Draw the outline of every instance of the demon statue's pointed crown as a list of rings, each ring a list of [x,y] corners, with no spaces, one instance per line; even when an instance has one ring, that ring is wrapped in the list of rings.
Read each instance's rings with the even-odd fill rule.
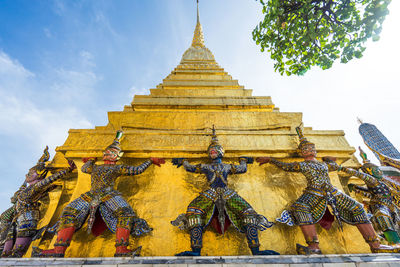
[[[39,178],[40,179],[44,178],[47,174],[48,170],[46,167],[46,162],[49,160],[50,156],[49,152],[48,151],[48,147],[47,145],[43,152],[43,154],[38,161],[36,165],[29,169],[26,179],[27,182],[30,182]],[[34,175],[35,172],[38,175]]]
[[[104,153],[105,157],[106,155],[110,157],[110,159],[114,160],[118,160],[122,157],[123,153],[121,147],[120,148],[120,143],[123,138],[123,132],[122,130],[118,130],[116,134],[116,136],[112,143],[105,149]]]
[[[309,145],[315,145],[315,144],[307,140],[303,133],[303,131],[302,124],[301,124],[295,128],[300,142],[298,146],[298,149],[301,150],[304,146]]]
[[[36,165],[31,168],[31,170],[34,170],[39,174],[43,173],[46,169],[46,162],[49,160],[50,156],[49,152],[48,151],[48,147],[47,145],[43,152],[43,154],[38,161]]]
[[[212,133],[212,138],[209,146],[208,147],[207,151],[210,157],[210,151],[213,149],[217,151],[218,155],[217,159],[218,158],[222,158],[224,155],[224,150],[222,146],[221,144],[220,146],[216,133],[215,127],[213,124]]]
[[[363,160],[363,164],[361,167],[361,169],[363,172],[373,176],[376,178],[381,179],[383,174],[379,167],[376,165],[370,162],[371,161],[367,159],[367,156],[365,152],[359,146],[360,156]]]

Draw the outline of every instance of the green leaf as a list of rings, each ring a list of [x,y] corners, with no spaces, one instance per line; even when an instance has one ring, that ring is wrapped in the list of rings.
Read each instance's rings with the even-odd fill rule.
[[[341,63],[346,63],[354,58],[360,58],[365,50],[364,43],[370,39],[377,41],[382,28],[382,23],[388,13],[388,6],[391,0],[350,0],[346,1],[336,0],[329,6],[324,6],[324,11],[320,8],[328,1],[300,0],[258,0],[261,4],[264,17],[252,32],[253,39],[263,52],[268,51],[271,55],[271,59],[275,61],[274,68],[282,75],[302,75],[313,66],[316,65],[323,69],[329,69],[339,59]]]
[[[379,41],[380,37],[379,35],[373,35],[372,38],[373,41]]]

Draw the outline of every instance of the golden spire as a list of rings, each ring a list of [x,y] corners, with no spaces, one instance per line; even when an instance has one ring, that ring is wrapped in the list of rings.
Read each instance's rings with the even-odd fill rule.
[[[204,37],[201,24],[200,25],[199,14],[199,5],[198,0],[197,1],[197,22],[196,27],[194,33],[192,44],[191,46],[194,47],[204,47]]]

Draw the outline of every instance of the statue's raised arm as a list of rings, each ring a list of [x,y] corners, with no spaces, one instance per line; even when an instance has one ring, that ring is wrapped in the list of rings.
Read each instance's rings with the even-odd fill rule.
[[[173,158],[172,160],[172,164],[176,166],[178,168],[182,166],[183,166],[186,171],[194,173],[201,173],[205,171],[207,169],[205,169],[203,164],[195,164],[197,165],[190,164],[188,160],[184,158]]]
[[[267,163],[272,163],[286,171],[295,172],[300,172],[306,177],[307,185],[303,194],[295,201],[288,210],[283,210],[281,217],[277,221],[291,225],[299,225],[302,230],[305,240],[308,246],[297,244],[296,247],[298,254],[321,254],[317,232],[315,226],[324,217],[325,213],[329,212],[327,205],[331,207],[334,216],[329,216],[335,218],[341,227],[343,222],[356,226],[361,233],[373,252],[395,252],[398,250],[390,246],[381,245],[377,236],[362,205],[332,185],[329,175],[329,171],[341,170],[335,162],[330,161],[326,163],[317,160],[317,151],[314,143],[311,142],[304,136],[302,126],[296,127],[296,132],[299,137],[298,153],[305,161],[290,163],[284,163],[268,157],[258,158],[257,160],[261,165]],[[324,220],[322,227],[329,229],[333,223],[333,219],[329,220]],[[370,177],[359,175],[369,181]]]
[[[130,205],[114,187],[116,179],[121,176],[129,176],[138,175],[142,173],[152,164],[159,166],[165,162],[164,159],[156,158],[150,158],[138,166],[124,165],[116,165],[117,162],[123,154],[121,147],[121,142],[123,135],[122,131],[117,131],[116,139],[106,148],[103,154],[103,158],[104,164],[97,164],[95,159],[85,159],[86,163],[82,166],[82,171],[91,175],[91,188],[90,190],[68,204],[64,209],[60,217],[57,238],[54,249],[40,251],[38,256],[47,257],[63,257],[70,243],[74,232],[81,228],[87,219],[87,231],[91,233],[100,218],[102,218],[110,231],[116,234],[116,251],[115,256],[131,256],[136,252],[127,248],[129,244],[129,238],[130,234],[139,235],[152,231],[145,220],[138,218]],[[101,216],[96,216],[97,211]]]
[[[394,188],[392,188],[378,166],[369,161],[365,152],[359,147],[360,155],[363,160],[363,164],[360,171],[340,166],[339,169],[364,181],[368,188],[361,187],[356,185],[352,186],[355,192],[359,192],[369,199],[368,211],[373,215],[375,222],[374,226],[376,230],[383,234],[388,243],[400,245],[400,237],[397,231],[400,221],[399,217],[400,209],[396,204],[398,202],[394,200],[394,195],[399,191]]]
[[[274,251],[268,250],[259,250],[259,245],[258,232],[270,227],[274,224],[270,222],[263,216],[259,214],[241,197],[234,191],[228,187],[228,179],[229,175],[243,173],[247,172],[247,164],[253,162],[253,159],[249,157],[240,157],[239,161],[240,165],[222,163],[222,159],[225,152],[216,135],[214,127],[211,142],[207,150],[210,163],[192,165],[186,160],[182,158],[173,158],[172,163],[178,167],[183,165],[186,171],[196,173],[204,173],[210,185],[210,188],[200,193],[189,205],[185,214],[179,215],[176,220],[171,222],[173,225],[190,232],[192,251],[187,251],[177,254],[179,256],[199,256],[201,251],[203,238],[203,232],[213,219],[217,220],[215,227],[217,232],[223,234],[228,226],[232,224],[241,232],[246,233],[248,243],[253,255],[265,255],[278,254]]]
[[[12,220],[15,221],[15,227],[10,230],[16,232],[16,238],[7,240],[5,248],[3,252],[3,256],[22,257],[26,252],[33,238],[37,232],[37,226],[40,220],[39,205],[39,200],[46,195],[49,190],[51,185],[56,181],[64,177],[69,173],[73,171],[76,167],[73,161],[69,161],[70,168],[59,171],[52,175],[48,176],[49,169],[46,164],[50,157],[47,145],[41,157],[35,166],[30,169],[26,175],[25,183],[17,192],[15,195],[16,200],[15,209],[15,218]]]
[[[246,173],[247,171],[247,164],[252,164],[254,161],[255,160],[251,157],[242,156],[240,157],[239,158],[239,165],[231,164],[230,174],[239,174]]]
[[[287,163],[274,159],[276,158],[266,157],[259,157],[255,160],[259,163],[260,166],[264,164],[269,163],[273,164],[278,167],[284,170],[284,171],[295,172],[301,172],[300,163],[296,162],[291,163]]]

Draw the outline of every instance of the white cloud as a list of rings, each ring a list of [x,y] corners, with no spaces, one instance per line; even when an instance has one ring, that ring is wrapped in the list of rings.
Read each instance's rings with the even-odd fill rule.
[[[47,144],[50,149],[51,155],[54,155],[55,148],[63,144],[68,135],[68,130],[72,128],[92,128],[93,126],[86,117],[84,109],[95,92],[94,87],[99,79],[91,69],[95,65],[91,63],[91,54],[83,51],[81,54],[82,64],[75,69],[61,69],[37,75],[28,70],[20,63],[3,52],[0,52],[0,129],[3,145],[10,140],[18,142],[13,148],[12,158],[6,155],[0,164],[1,169],[10,166],[14,166],[16,170],[6,170],[7,178],[10,174],[14,179],[1,179],[2,192],[0,196],[0,208],[5,209],[13,192],[22,181],[20,177],[24,177],[25,172],[37,159],[38,155]],[[43,75],[46,79],[36,78]]]
[[[38,91],[33,82],[35,75],[24,67],[17,61],[12,59],[6,54],[2,52],[0,55],[0,130],[2,134],[17,136],[21,139],[21,142],[33,147],[41,147],[48,145],[53,149],[57,146],[62,145],[66,138],[70,128],[88,128],[93,126],[85,117],[83,112],[80,112],[79,107],[74,107],[73,105],[57,106],[46,104],[44,99],[39,96],[32,98]],[[72,91],[74,99],[81,95],[93,91],[93,87],[97,79],[95,74],[91,72],[81,73],[74,71],[59,70],[58,83],[54,87],[57,91],[54,102],[63,101],[73,102],[72,96],[68,99]],[[46,86],[44,83],[40,86]]]
[[[3,79],[6,75],[10,75],[14,77],[16,76],[20,76],[24,78],[25,78],[29,77],[34,75],[33,74],[24,68],[17,60],[13,60],[6,54],[2,51],[0,51],[0,74]]]
[[[96,65],[94,61],[94,56],[89,52],[84,50],[80,52],[81,62],[83,67],[88,68],[92,68],[96,66]]]
[[[54,74],[55,80],[51,86],[50,91],[56,98],[57,96],[57,101],[61,100],[66,102],[77,101],[79,102],[86,101],[93,95],[94,87],[98,79],[95,73],[91,71],[82,72],[73,70],[59,69]]]
[[[47,38],[51,38],[52,36],[52,35],[49,29],[48,28],[44,28],[43,31],[45,35]]]
[[[25,91],[25,88],[30,79],[34,77],[33,73],[27,70],[16,60],[11,59],[8,55],[1,51],[0,52],[0,90],[18,93]]]
[[[60,16],[62,16],[65,12],[66,9],[63,1],[61,0],[55,0],[51,3],[53,3],[53,9],[56,14]]]
[[[28,99],[22,99],[0,91],[0,124],[2,133],[8,135],[19,136],[22,143],[26,142],[35,147],[43,147],[48,144],[53,150],[57,146],[62,145],[68,134],[68,129],[73,128],[87,128],[92,126],[82,115],[76,108],[62,108],[56,109],[44,108],[38,103],[34,103]]]
[[[102,10],[96,9],[95,12],[94,17],[94,21],[96,24],[96,29],[99,30],[105,31],[106,33],[110,33],[112,36],[112,38],[115,38],[119,40],[121,39],[121,37],[118,33],[113,27],[108,18],[103,12]]]
[[[94,71],[95,66],[94,57],[89,51],[82,50],[79,54],[77,67],[67,69],[63,67],[50,71],[48,79],[49,89],[47,94],[50,98],[51,103],[59,105],[59,104],[63,104],[63,106],[72,106],[78,109],[82,109],[91,105],[93,105],[93,101],[96,97],[96,93],[95,88],[98,82],[102,80],[102,77],[97,75]]]
[[[134,86],[132,86],[129,90],[127,95],[129,98],[130,99],[134,99],[132,98],[136,95],[148,95],[150,94],[150,90],[146,88],[141,88],[139,89]]]

